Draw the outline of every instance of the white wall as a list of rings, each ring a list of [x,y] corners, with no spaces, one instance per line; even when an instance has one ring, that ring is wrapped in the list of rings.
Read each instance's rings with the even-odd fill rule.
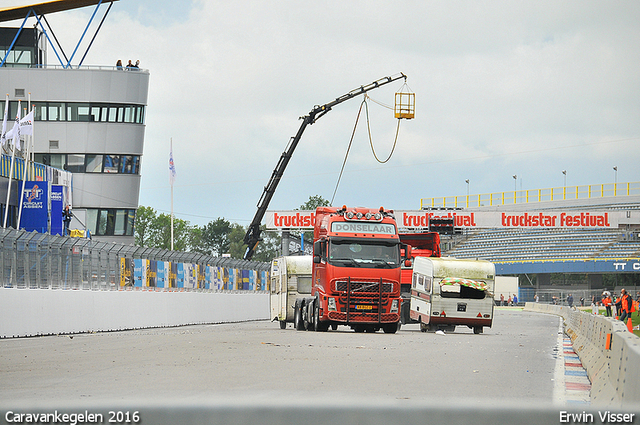
[[[10,337],[120,330],[154,327],[163,327],[196,324],[233,322],[269,319],[269,293],[237,292],[188,292],[112,291],[24,289],[0,288],[0,337]]]

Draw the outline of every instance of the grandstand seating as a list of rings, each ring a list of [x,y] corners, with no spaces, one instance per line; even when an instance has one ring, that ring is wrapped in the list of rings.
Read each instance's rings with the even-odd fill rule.
[[[443,254],[459,258],[472,258],[483,259],[496,262],[505,261],[517,261],[555,259],[627,258],[640,256],[640,241],[636,239],[632,240],[625,231],[617,229],[608,230],[592,229],[514,229],[500,230],[494,229],[469,233],[467,237]]]

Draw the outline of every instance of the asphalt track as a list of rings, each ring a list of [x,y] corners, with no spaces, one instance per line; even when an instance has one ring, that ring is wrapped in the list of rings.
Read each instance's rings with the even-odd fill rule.
[[[418,325],[407,325],[395,334],[374,333],[355,333],[346,327],[324,333],[296,331],[290,326],[282,331],[277,324],[267,321],[88,334],[51,336],[0,340],[0,398],[4,406],[37,404],[45,399],[48,403],[105,402],[148,403],[157,401],[173,404],[207,402],[229,398],[246,402],[311,398],[320,394],[325,400],[347,400],[353,397],[436,402],[446,406],[455,406],[463,400],[466,405],[496,404],[514,407],[531,403],[553,405],[556,387],[559,317],[517,310],[497,309],[493,327],[478,336],[463,326],[445,335],[420,332]]]

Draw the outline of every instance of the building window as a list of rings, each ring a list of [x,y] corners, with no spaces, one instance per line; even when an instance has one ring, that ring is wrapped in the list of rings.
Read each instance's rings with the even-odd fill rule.
[[[133,236],[133,232],[135,215],[135,210],[131,209],[87,209],[86,214],[86,222],[87,228],[92,235],[101,236]]]
[[[54,102],[32,102],[32,105],[35,109],[35,121],[42,121],[94,122],[100,122],[144,124],[144,120],[145,106],[139,105],[122,105],[103,103]],[[9,101],[9,107],[10,107],[8,116],[12,119],[16,117],[18,105],[18,101]],[[4,114],[5,102],[0,102],[0,114]],[[23,110],[28,107],[24,102],[20,105]]]
[[[35,155],[35,161],[52,167],[69,171],[73,173],[84,173],[139,174],[139,170],[140,156],[136,155],[91,154],[45,154],[39,153]],[[54,148],[54,144],[58,145],[59,141],[50,141],[50,148]]]
[[[81,154],[67,154],[67,166],[66,170],[73,173],[85,173],[85,155]]]
[[[123,155],[121,158],[121,164],[120,173],[129,174],[138,174],[138,168],[139,156],[129,155]]]
[[[119,164],[120,160],[120,156],[118,155],[104,155],[104,173],[117,173],[118,171]]]
[[[86,155],[86,173],[101,173],[103,166],[103,155]]]

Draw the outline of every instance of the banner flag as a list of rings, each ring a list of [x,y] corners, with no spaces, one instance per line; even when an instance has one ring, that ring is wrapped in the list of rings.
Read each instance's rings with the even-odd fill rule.
[[[13,140],[14,145],[17,150],[21,150],[20,139],[20,106],[18,109],[13,128],[6,135],[7,139],[12,138]]]
[[[17,128],[18,134],[17,133],[18,140],[17,149],[20,150],[20,144],[19,140],[20,136],[25,135],[33,135],[33,122],[34,112],[32,111],[26,115],[22,118],[16,117],[16,123],[12,129],[7,132],[5,137],[8,139],[14,138],[14,133]]]
[[[176,170],[173,157],[172,148],[172,143],[171,145],[170,151],[169,166],[169,170],[170,184],[173,186],[175,180],[176,174]]]

